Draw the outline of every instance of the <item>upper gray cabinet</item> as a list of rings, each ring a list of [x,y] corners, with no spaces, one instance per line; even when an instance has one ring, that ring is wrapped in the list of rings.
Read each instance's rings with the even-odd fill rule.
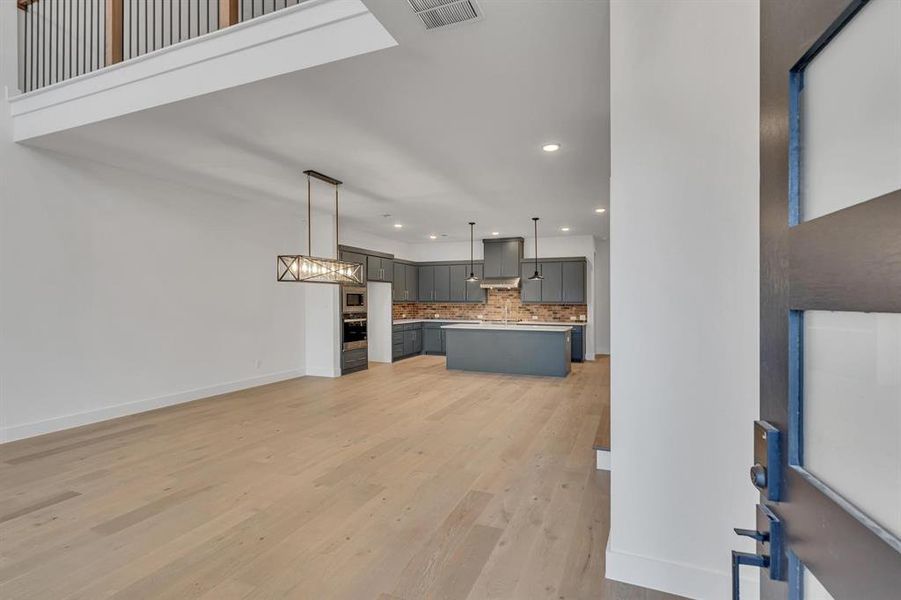
[[[479,282],[466,282],[470,267],[469,263],[451,264],[419,265],[417,274],[418,278],[418,302],[486,302],[485,290],[480,289]],[[480,281],[483,277],[482,264],[473,264],[473,271]],[[407,274],[408,282],[411,275]]]
[[[558,303],[562,302],[563,296],[563,263],[557,262],[541,262],[541,273],[544,278],[541,282],[541,301],[544,303]]]
[[[434,301],[435,271],[435,266],[420,266],[418,269],[419,279],[418,283],[419,295],[419,301]]]
[[[406,301],[417,301],[419,298],[419,275],[418,266],[407,264],[404,265],[405,269],[406,289],[407,292]]]
[[[561,263],[563,267],[562,276],[563,285],[562,292],[562,302],[568,304],[584,304],[587,298],[586,291],[586,262],[573,261]]]
[[[370,255],[366,257],[367,259],[367,279],[371,281],[379,281],[392,282],[394,273],[393,268],[393,259]]]
[[[345,250],[341,250],[339,256],[342,261],[354,263],[362,265],[364,267],[361,271],[363,278],[363,283],[365,284],[367,277],[367,259],[366,255]]]
[[[466,302],[466,288],[467,284],[466,279],[468,276],[468,265],[460,265],[450,265],[450,289],[449,300],[452,302]]]
[[[418,298],[418,267],[414,265],[394,261],[393,266],[393,276],[392,299],[395,302],[405,302],[416,301]]]
[[[578,304],[586,304],[586,261],[582,259],[549,259],[539,263],[539,273],[543,276],[542,280],[532,281],[527,278],[535,272],[534,262],[521,262],[521,300],[525,303]]]
[[[406,277],[406,264],[395,262],[393,266],[392,299],[395,302],[401,302],[406,300],[408,291]]]
[[[536,264],[533,262],[523,262],[521,265],[521,301],[524,302],[536,303],[541,302],[541,290],[542,292],[541,280],[530,280],[529,277],[533,276],[536,269]],[[539,275],[541,272],[541,265],[538,263],[537,268]]]
[[[519,276],[520,265],[523,255],[523,238],[506,238],[508,239],[484,240],[483,244],[484,252],[484,278],[510,278]]]
[[[450,265],[436,265],[434,268],[434,293],[433,300],[440,302],[446,302],[450,301]]]
[[[482,264],[474,264],[472,268],[474,273],[479,280],[473,282],[465,281],[465,278],[468,277],[468,266],[464,265],[465,301],[470,302],[486,302],[487,298],[486,294],[486,290],[480,287],[481,280],[484,276]]]

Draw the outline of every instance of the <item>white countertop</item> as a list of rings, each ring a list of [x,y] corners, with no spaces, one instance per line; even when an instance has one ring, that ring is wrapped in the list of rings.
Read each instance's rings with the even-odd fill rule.
[[[573,327],[582,326],[587,326],[587,321],[539,321],[524,320],[516,322],[517,324],[524,325],[550,325],[569,326]]]
[[[392,324],[396,325],[426,322],[466,323],[477,324],[483,323],[489,325],[503,325],[498,321],[482,321],[474,319],[450,319],[432,318],[430,319],[404,319],[394,320]],[[587,321],[573,321],[569,322],[557,321],[527,321],[523,320],[510,324],[534,326],[558,326],[581,327],[587,326]]]
[[[479,320],[444,319],[439,318],[437,319],[404,319],[394,320],[392,324],[396,325],[427,322],[436,322],[459,323],[479,323]]]
[[[541,325],[537,326],[533,325],[507,324],[509,325],[490,323],[461,323],[452,325],[445,325],[440,328],[445,329],[485,330],[490,331],[514,331],[537,332],[559,332],[561,333],[572,330],[572,326],[552,325]]]

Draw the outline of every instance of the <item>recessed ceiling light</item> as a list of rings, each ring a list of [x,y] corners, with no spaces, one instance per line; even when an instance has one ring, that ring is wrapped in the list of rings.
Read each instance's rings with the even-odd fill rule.
[[[606,212],[606,209],[604,208],[597,208],[596,207],[595,212],[599,214]]]
[[[429,235],[429,239],[434,240],[438,239],[437,238],[437,236],[435,235]]]
[[[490,233],[492,234],[491,235],[495,236],[499,235],[499,232],[495,231]]]
[[[570,228],[568,227],[561,227],[561,231],[566,232],[570,231]]]
[[[561,146],[557,143],[547,143],[542,146],[542,150],[546,152],[555,152],[559,150]]]
[[[394,226],[396,228],[401,228],[404,226],[400,223],[395,223]]]

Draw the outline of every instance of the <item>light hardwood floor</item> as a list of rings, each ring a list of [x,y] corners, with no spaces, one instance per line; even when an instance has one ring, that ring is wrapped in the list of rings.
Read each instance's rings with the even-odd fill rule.
[[[389,600],[515,598],[663,600],[667,596],[603,581],[604,551],[608,531],[609,475],[595,470],[593,444],[607,400],[608,359],[576,366],[568,379],[447,372],[442,358],[422,356],[337,379],[302,378],[0,446],[0,597],[7,599],[254,599],[273,598]]]

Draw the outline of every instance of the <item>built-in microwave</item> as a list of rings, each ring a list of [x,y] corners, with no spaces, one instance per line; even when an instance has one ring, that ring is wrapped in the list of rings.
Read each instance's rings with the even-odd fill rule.
[[[360,314],[365,315],[367,311],[366,304],[366,299],[367,291],[365,287],[342,287],[342,298],[343,313],[348,314]]]

